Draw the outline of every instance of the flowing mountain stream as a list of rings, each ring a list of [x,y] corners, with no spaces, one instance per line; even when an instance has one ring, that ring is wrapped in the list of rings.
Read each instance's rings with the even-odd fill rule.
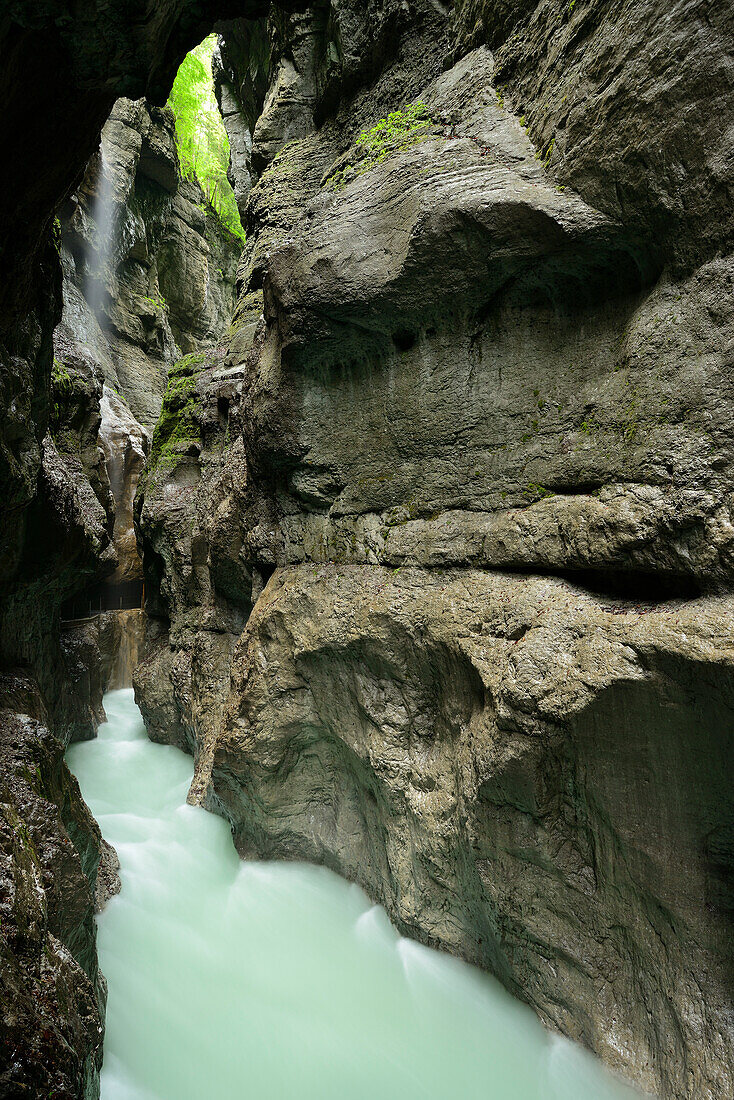
[[[438,1100],[620,1100],[638,1095],[611,1076],[582,1048],[547,1032],[529,1009],[510,997],[496,981],[463,963],[398,936],[381,907],[372,905],[362,891],[326,870],[306,865],[240,862],[224,820],[185,803],[193,769],[191,759],[178,750],[149,742],[131,690],[118,690],[105,696],[108,719],[96,740],[72,746],[66,758],[106,839],[117,848],[123,887],[99,918],[99,954],[109,988],[102,1100],[345,1100],[434,1098]]]

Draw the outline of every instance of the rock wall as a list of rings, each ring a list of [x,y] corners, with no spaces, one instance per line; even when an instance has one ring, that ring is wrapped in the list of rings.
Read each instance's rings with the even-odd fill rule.
[[[118,97],[125,95],[164,103],[182,56],[209,32],[215,15],[263,16],[267,4],[258,0],[192,5],[185,0],[170,0],[156,11],[154,19],[137,18],[128,3],[86,0],[67,16],[60,17],[57,3],[15,1],[8,6],[0,27],[1,85],[4,106],[0,126],[6,169],[0,187],[0,395],[3,413],[0,425],[0,487],[6,509],[0,531],[0,572],[4,593],[20,588],[25,535],[25,515],[39,498],[43,444],[51,411],[52,337],[61,313],[61,268],[52,225],[57,209],[81,184],[86,167],[98,148],[100,131]]]
[[[96,962],[91,898],[114,879],[110,859],[62,761],[67,741],[94,735],[107,676],[100,660],[99,623],[61,627],[61,606],[75,593],[114,575],[121,581],[141,572],[132,530],[132,506],[146,433],[157,418],[167,369],[194,340],[206,345],[231,309],[236,248],[198,207],[200,194],[178,180],[169,118],[135,98],[147,94],[163,103],[183,54],[209,33],[214,12],[179,1],[159,6],[153,18],[138,17],[128,4],[84,2],[60,17],[58,5],[19,2],[4,9],[0,27],[0,77],[4,106],[0,121],[6,166],[0,188],[0,484],[3,498],[0,543],[0,902],[0,1094],[90,1098],[98,1095],[104,1001]],[[100,264],[100,130],[119,96],[133,96],[119,104],[103,138],[112,214],[125,224],[120,248]],[[110,484],[99,428],[108,451],[123,447]],[[264,4],[236,4],[239,13],[262,15]]]
[[[114,502],[114,518],[113,539],[118,560],[117,570],[111,579],[112,584],[141,579],[142,567],[134,531],[133,514],[134,501],[149,449],[149,434],[134,417],[124,400],[105,384],[100,405],[101,419],[99,434]]]
[[[198,753],[196,795],[230,813],[243,851],[318,858],[360,879],[406,930],[488,965],[550,1020],[666,1096],[719,1097],[732,1093],[730,1025],[719,1010],[731,997],[731,808],[720,782],[727,761],[730,561],[731,157],[731,5],[542,0],[327,0],[273,6],[267,34],[238,35],[254,77],[252,92],[225,28],[226,115],[244,156],[234,174],[250,237],[228,346],[176,371],[140,518],[155,651],[141,669],[140,691],[153,734],[185,742]],[[5,507],[0,533],[0,659],[40,679],[50,724],[78,736],[94,707],[67,712],[57,609],[75,585],[113,568],[109,496],[80,422],[61,448],[53,435],[52,334],[61,312],[61,263],[50,232],[54,210],[77,188],[116,98],[165,100],[178,61],[220,19],[265,17],[265,0],[165,1],[151,14],[127,3],[84,0],[60,19],[57,3],[15,0],[0,25],[3,173],[0,189],[0,481]],[[73,1009],[58,1046],[69,1068],[55,1085],[75,1097],[95,1093],[95,1052]],[[31,936],[9,937],[2,978],[36,983],[44,913],[36,891]],[[39,877],[12,821],[2,867],[24,884]],[[360,143],[359,132],[419,98],[423,110]],[[46,1026],[38,1015],[23,1029],[25,1074]],[[8,710],[43,724],[42,710],[7,689]],[[67,664],[84,683],[82,634],[67,647]],[[3,801],[33,817],[36,795],[26,790]],[[58,749],[44,791],[62,802]],[[82,912],[86,887],[80,878],[61,908]],[[75,976],[66,1003],[81,1004],[83,980]],[[276,772],[291,796],[285,809],[271,779]],[[82,390],[86,366],[63,367]],[[74,969],[54,961],[55,986]],[[33,752],[46,736],[32,725]]]
[[[145,631],[145,612],[141,609],[106,612],[97,618],[98,642],[100,656],[101,677],[107,691],[132,687],[133,672],[143,655]]]
[[[50,388],[48,431],[41,443],[41,466],[34,500],[23,510],[10,510],[17,531],[8,531],[16,546],[0,603],[0,971],[0,1094],[88,1097],[97,1096],[104,1020],[104,982],[98,971],[93,920],[95,893],[102,846],[100,835],[62,758],[68,741],[92,736],[103,713],[96,641],[86,627],[61,632],[60,606],[76,589],[112,572],[117,564],[112,541],[113,505],[103,455],[98,443],[102,382],[93,360],[70,348],[63,367],[55,361]]]
[[[554,1027],[581,1040],[640,1085],[665,1097],[713,1100],[734,1090],[731,935],[734,807],[725,777],[731,751],[732,395],[728,369],[734,348],[731,151],[721,137],[734,114],[725,58],[734,41],[733,13],[724,3],[655,5],[528,3],[324,0],[299,16],[273,6],[263,58],[263,29],[224,27],[219,94],[240,160],[233,170],[248,235],[229,343],[216,355],[182,369],[168,397],[138,515],[150,612],[150,653],[137,672],[137,694],[152,736],[186,746],[198,759],[192,796],[229,817],[242,855],[315,859],[360,882],[406,933],[485,965]]]
[[[168,369],[184,354],[213,347],[232,315],[236,268],[241,247],[239,241],[222,227],[196,182],[181,180],[175,144],[174,120],[169,111],[150,108],[144,100],[119,99],[103,129],[99,153],[93,157],[81,185],[63,209],[61,219],[62,260],[64,268],[64,315],[60,329],[94,352],[108,386],[124,398],[134,416],[150,433],[159,415]]]
[[[559,579],[470,570],[388,570],[372,566],[306,565],[275,571],[234,654],[229,700],[213,754],[213,802],[234,823],[236,845],[245,857],[310,859],[363,883],[407,934],[465,957],[497,974],[509,989],[533,1005],[547,1024],[585,1043],[651,1092],[668,1096],[724,1096],[730,1091],[731,795],[728,779],[734,676],[730,597],[645,607],[595,598],[582,588]]]
[[[77,783],[63,764],[63,744],[51,731],[49,719],[34,681],[22,672],[3,674],[0,716],[0,750],[3,764],[0,785],[0,1011],[0,1093],[4,1096],[37,1096],[92,1097],[98,1094],[106,988],[98,968],[94,926],[95,890],[102,845],[99,830],[81,798]]]

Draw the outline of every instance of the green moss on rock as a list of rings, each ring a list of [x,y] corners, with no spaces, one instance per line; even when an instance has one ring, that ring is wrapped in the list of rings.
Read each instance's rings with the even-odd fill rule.
[[[372,128],[361,131],[351,152],[356,163],[337,162],[336,170],[324,181],[326,187],[340,191],[347,183],[385,161],[390,157],[424,140],[429,135],[433,120],[425,104],[419,101],[392,112],[377,122]]]
[[[56,440],[63,429],[67,420],[73,415],[74,393],[75,389],[83,389],[83,381],[78,377],[77,372],[71,373],[68,365],[54,356],[52,367],[50,391],[49,420],[48,426],[52,436]]]
[[[154,431],[149,464],[151,469],[163,465],[171,465],[185,447],[200,440],[199,420],[200,402],[197,392],[198,375],[206,359],[205,354],[189,354],[177,362],[169,371],[167,388],[163,400],[160,416]]]

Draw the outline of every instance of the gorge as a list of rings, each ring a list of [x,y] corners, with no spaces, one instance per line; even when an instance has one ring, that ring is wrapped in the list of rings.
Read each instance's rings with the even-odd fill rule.
[[[103,691],[133,684],[149,737],[194,756],[189,802],[223,817],[244,860],[306,861],[339,873],[385,909],[399,934],[485,969],[557,1033],[580,1042],[643,1092],[676,1100],[722,1100],[734,1094],[732,696],[734,686],[732,469],[734,12],[725,0],[452,0],[106,0],[8,2],[0,14],[1,130],[7,163],[0,206],[0,485],[3,495],[0,625],[0,1096],[97,1097],[106,992],[95,949],[95,898],[116,889],[115,861],[62,758],[68,744],[91,739],[104,716]],[[168,95],[183,57],[215,31],[214,82],[231,152],[229,174],[246,241],[224,226],[195,179],[183,178]]]
[[[85,798],[120,857],[123,889],[101,916],[98,940],[100,960],[109,984],[101,1092],[109,1100],[175,1096],[177,1100],[234,1096],[327,1098],[362,1097],[491,1097],[504,1100],[632,1100],[637,1094],[616,1081],[581,1047],[546,1032],[530,1011],[470,967],[399,937],[380,908],[332,873],[303,864],[239,862],[224,820],[184,804],[192,776],[191,759],[175,749],[149,743],[129,691],[116,691],[104,697],[109,719],[96,740],[73,745],[67,757]]]

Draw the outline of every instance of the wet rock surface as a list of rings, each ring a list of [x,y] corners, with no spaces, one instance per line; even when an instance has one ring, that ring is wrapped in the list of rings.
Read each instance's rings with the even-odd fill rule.
[[[715,2],[703,7],[690,0],[676,0],[662,11],[653,0],[633,5],[590,1],[571,5],[552,0],[511,5],[491,0],[460,0],[453,9],[457,53],[470,44],[486,43],[496,52],[498,87],[510,96],[514,112],[525,119],[530,135],[559,182],[577,190],[590,203],[626,225],[638,227],[674,266],[690,270],[718,253],[731,254],[734,226],[729,189],[733,169],[732,154],[719,123],[731,113],[731,82],[727,60],[734,31],[734,16],[729,5]]]
[[[6,1097],[39,1096],[90,1097],[98,1094],[106,987],[97,966],[94,926],[94,893],[102,843],[98,827],[81,798],[77,783],[63,763],[64,746],[51,732],[37,686],[21,672],[4,675],[1,680],[0,739],[3,766],[0,791],[0,1093]]]
[[[0,550],[4,585],[12,583],[23,532],[23,511],[35,497],[41,462],[40,448],[49,420],[49,388],[53,362],[52,335],[61,311],[60,261],[51,230],[56,211],[82,181],[86,167],[98,148],[100,132],[119,96],[141,97],[163,104],[183,55],[210,31],[213,19],[232,15],[261,17],[268,6],[263,2],[192,5],[184,0],[172,0],[157,9],[154,18],[136,20],[127,3],[100,4],[90,0],[70,15],[59,15],[58,4],[15,1],[7,7],[0,32],[0,49],[3,59],[1,79],[5,107],[0,124],[7,168],[0,190],[0,396],[4,413],[0,430],[0,487],[10,516],[1,533]],[[160,161],[159,150],[152,150],[148,163]]]
[[[95,621],[100,658],[99,664],[101,677],[105,692],[131,687],[133,671],[143,656],[145,628],[145,612],[141,609],[133,609],[107,612],[98,616]]]
[[[554,1027],[581,1040],[642,1086],[668,1098],[714,1098],[731,1092],[731,799],[724,779],[731,750],[731,399],[728,368],[732,353],[730,165],[712,118],[732,118],[732,93],[719,59],[733,31],[722,4],[703,14],[682,0],[661,20],[651,4],[631,13],[594,4],[352,4],[335,0],[299,15],[273,9],[266,63],[260,34],[224,28],[220,90],[231,136],[240,127],[239,197],[248,235],[230,338],[217,363],[206,361],[172,410],[185,427],[144,487],[137,511],[150,609],[150,651],[137,673],[137,695],[152,737],[188,747],[198,761],[192,796],[229,817],[242,855],[322,861],[363,884],[406,932],[487,966]]]
[[[105,454],[105,463],[114,502],[114,523],[113,538],[119,566],[112,578],[113,583],[141,579],[142,567],[136,543],[133,520],[133,504],[149,448],[149,435],[133,416],[123,399],[106,385],[100,405],[101,417],[99,439]]]
[[[730,1092],[731,879],[726,854],[731,841],[731,801],[728,778],[734,675],[730,597],[646,605],[597,596],[563,580],[469,570],[387,570],[378,566],[303,565],[275,571],[234,654],[227,707],[214,752],[210,801],[235,824],[235,842],[242,855],[314,860],[362,883],[386,908],[402,931],[488,967],[553,1026],[595,1048],[611,1065],[663,1095],[720,1096]]]
[[[7,1097],[52,1095],[91,1098],[97,1095],[104,1021],[105,983],[97,968],[93,912],[101,837],[63,760],[68,741],[91,737],[104,715],[98,649],[94,633],[84,626],[61,632],[60,605],[76,589],[115,570],[116,560],[112,539],[112,499],[103,455],[98,443],[102,381],[90,360],[70,355],[63,371],[54,370],[51,392],[50,430],[41,443],[42,460],[36,496],[23,513],[15,513],[17,552],[0,601],[0,645],[3,673],[0,677],[0,880],[2,919],[0,926],[0,1093]]]
[[[213,346],[229,320],[233,308],[235,274],[241,243],[220,225],[196,181],[181,180],[175,144],[174,120],[170,111],[153,109],[142,100],[119,99],[103,129],[99,153],[91,161],[81,185],[63,209],[61,220],[62,261],[65,275],[63,321],[56,338],[66,331],[94,352],[108,387],[129,404],[131,414],[151,432],[159,414],[168,369],[184,354]]]
[[[55,367],[51,389],[51,412],[49,430],[39,447],[42,458],[34,500],[21,512],[15,514],[15,552],[9,569],[3,578],[4,595],[0,604],[0,659],[4,667],[24,667],[37,682],[55,732],[63,742],[93,734],[95,717],[101,709],[101,688],[86,657],[92,652],[83,634],[62,636],[60,628],[61,606],[68,597],[86,585],[114,573],[117,563],[112,537],[114,519],[113,504],[103,453],[98,440],[102,383],[93,359],[69,355],[63,368]]]
[[[101,252],[99,132],[119,96],[149,94],[164,102],[180,58],[210,30],[210,14],[179,2],[163,6],[152,19],[137,20],[128,5],[83,5],[68,17],[52,5],[14,3],[3,13],[0,42],[5,109],[0,122],[6,153],[0,220],[0,480],[4,506],[0,535],[0,668],[33,682],[42,703],[38,714],[0,685],[3,797],[6,824],[3,901],[16,908],[3,922],[2,991],[3,1037],[1,1094],[91,1098],[98,1094],[104,1002],[98,995],[91,906],[97,859],[80,830],[66,832],[67,781],[62,752],[68,741],[91,737],[104,715],[101,702],[108,674],[100,655],[99,624],[82,622],[62,631],[61,610],[67,599],[115,574],[122,580],[141,574],[132,529],[132,506],[145,432],[157,417],[167,369],[193,339],[206,343],[229,314],[237,251],[198,207],[200,193],[179,180],[170,119],[135,100],[122,101],[106,134],[112,213],[124,223],[123,247],[91,275],[90,261]],[[59,848],[66,861],[47,860],[66,881],[64,896],[49,902],[43,883],[45,852]],[[100,430],[125,452],[110,484]],[[42,776],[29,787],[15,784],[16,764],[34,774],[38,762]],[[101,647],[110,665],[126,647],[106,653],[104,636]],[[101,893],[115,883],[111,864]],[[123,631],[132,648],[138,633]],[[190,251],[193,269],[181,264]],[[83,940],[87,958],[77,958]]]
[[[58,608],[77,586],[114,570],[112,495],[95,440],[103,380],[120,383],[136,420],[149,428],[166,400],[137,512],[151,618],[148,656],[138,671],[138,693],[152,736],[184,745],[198,757],[192,796],[228,813],[243,853],[321,859],[363,883],[407,931],[488,966],[549,1021],[665,1097],[713,1100],[731,1093],[731,798],[723,780],[730,752],[731,362],[731,6],[721,3],[638,4],[393,0],[188,5],[170,0],[149,19],[131,19],[129,5],[84,3],[66,20],[51,3],[13,4],[0,30],[3,146],[9,157],[0,212],[0,488],[7,506],[1,536],[0,660],[33,671],[61,739],[92,731],[99,685],[83,671],[96,640],[83,632],[59,645]],[[173,198],[167,263],[133,214],[107,324],[118,363],[80,305],[59,362],[72,381],[67,414],[56,415],[52,333],[61,316],[61,260],[49,234],[54,208],[78,188],[104,122],[119,95],[164,101],[177,63],[218,19],[257,19],[224,29],[219,91],[235,155],[232,175],[249,234],[227,343],[187,321],[202,314],[205,251],[195,212]],[[63,1087],[72,1096],[94,1095],[97,1052],[84,1002],[93,980],[51,942],[54,988],[66,982]],[[170,145],[163,132],[117,117],[117,159],[159,197],[172,192]],[[46,919],[36,886],[28,955],[14,942],[5,974],[34,991]],[[419,99],[428,115],[411,138],[360,141],[360,133]],[[14,882],[36,882],[37,865],[9,831],[4,869]],[[27,1066],[48,1031],[37,1004],[21,1000]],[[64,902],[66,937],[87,920],[87,875]],[[173,340],[190,356],[164,386]],[[90,209],[80,197],[72,221],[86,242]],[[84,273],[67,249],[66,284],[80,288]],[[27,790],[5,802],[32,817],[35,795]],[[8,710],[47,725],[11,692]],[[79,690],[72,706],[61,685],[68,667]],[[50,810],[41,832],[52,839],[58,827]],[[30,752],[46,738],[35,724]]]

